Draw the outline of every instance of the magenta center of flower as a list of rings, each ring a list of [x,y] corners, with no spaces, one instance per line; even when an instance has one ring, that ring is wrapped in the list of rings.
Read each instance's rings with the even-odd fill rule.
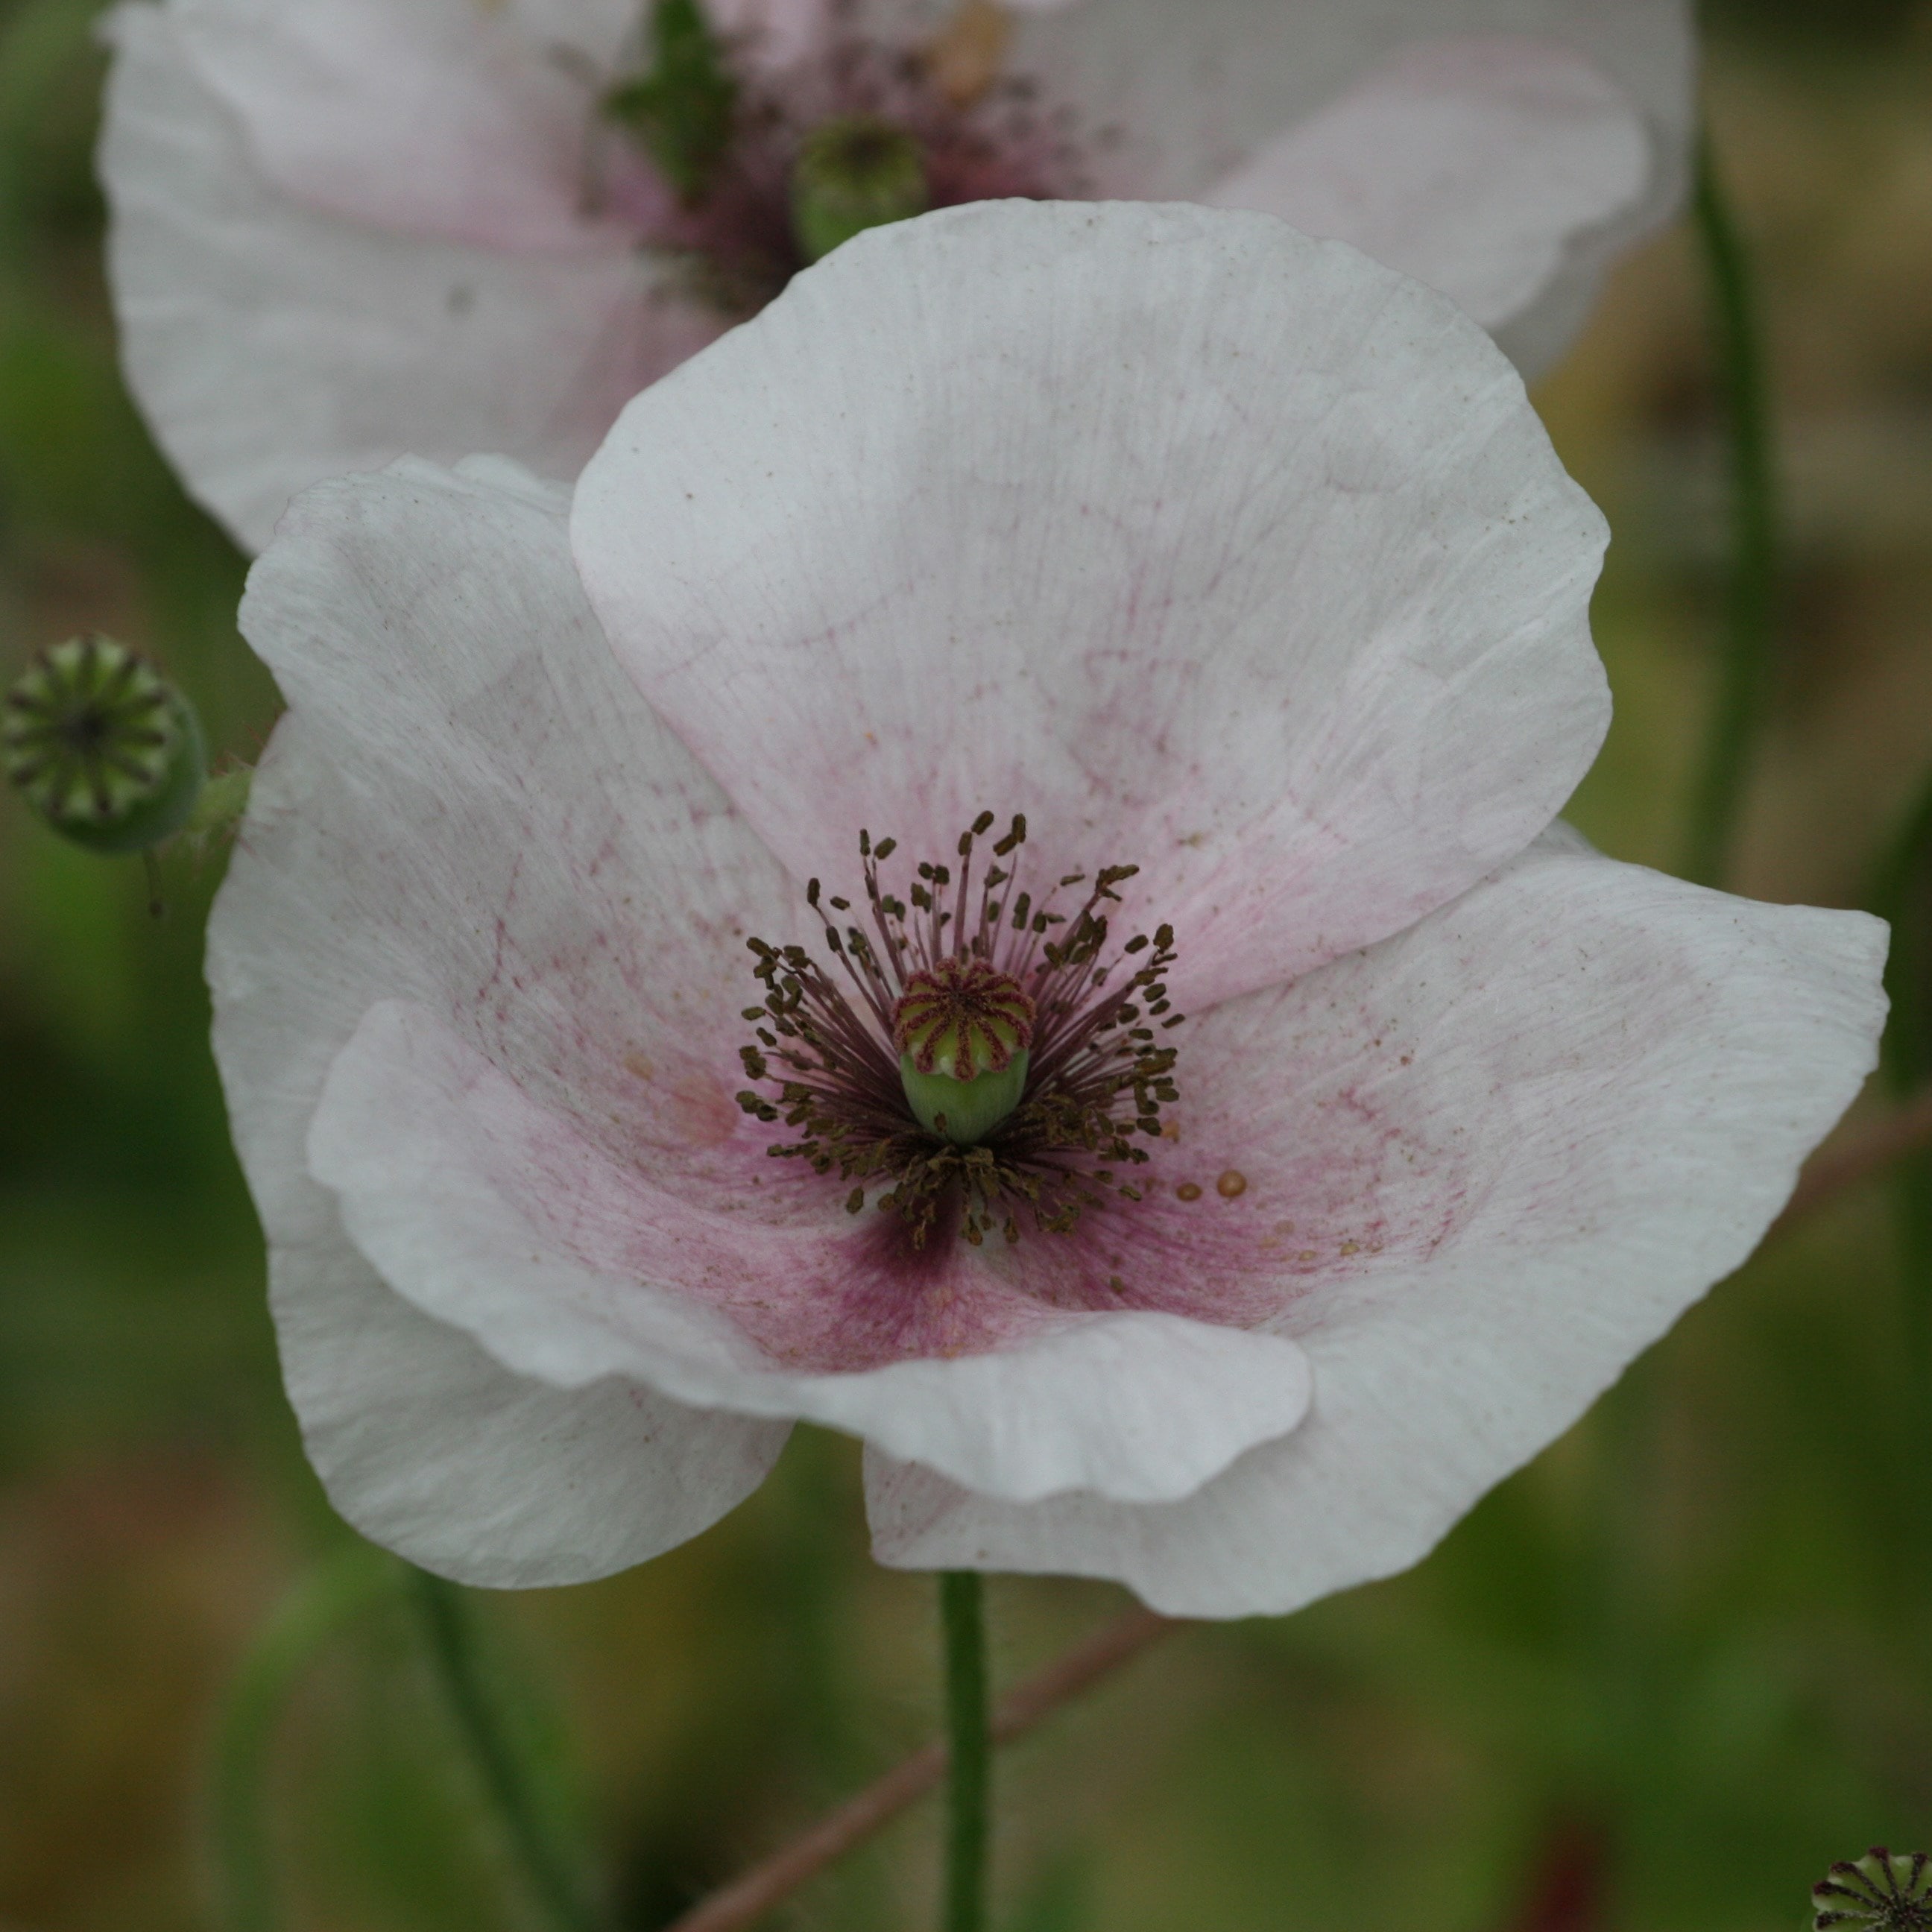
[[[749,940],[764,999],[744,1012],[758,1035],[741,1057],[754,1085],[737,1096],[746,1113],[794,1132],[770,1150],[849,1183],[848,1210],[873,1204],[904,1221],[914,1246],[952,1227],[976,1246],[994,1228],[1016,1242],[1024,1225],[1041,1232],[1067,1232],[1088,1208],[1142,1197],[1131,1177],[1161,1132],[1160,1108],[1175,1100],[1175,1049],[1163,1036],[1182,1023],[1168,999],[1165,977],[1175,955],[1171,926],[1112,946],[1108,911],[1133,866],[1064,875],[1037,896],[1018,876],[1027,824],[1017,814],[976,880],[975,848],[994,823],[986,812],[958,840],[954,864],[920,862],[901,899],[881,880],[897,844],[860,833],[864,906],[808,885],[807,902],[823,918],[829,969],[804,947]]]

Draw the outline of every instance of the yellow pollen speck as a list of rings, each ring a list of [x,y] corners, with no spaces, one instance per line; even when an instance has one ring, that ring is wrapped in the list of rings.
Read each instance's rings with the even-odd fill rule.
[[[1340,1255],[1345,1257],[1354,1256],[1361,1251],[1360,1244],[1348,1240],[1340,1244],[1339,1252]]]
[[[1178,1144],[1181,1136],[1178,1122],[1170,1121],[1163,1124],[1161,1130],[1161,1138]]]
[[[1108,1279],[1108,1287],[1114,1294],[1119,1295],[1126,1293],[1125,1285],[1121,1277],[1118,1275],[1111,1275]]]
[[[1311,1249],[1298,1251],[1296,1258],[1298,1262],[1304,1263],[1312,1262],[1317,1258],[1317,1252]]]
[[[1217,1192],[1225,1198],[1232,1200],[1245,1192],[1248,1184],[1245,1176],[1238,1171],[1231,1169],[1222,1172],[1216,1183]]]
[[[964,0],[925,51],[926,65],[934,84],[956,108],[967,108],[984,95],[999,74],[1012,33],[1012,21],[994,0]]]
[[[1175,1191],[1178,1198],[1184,1202],[1192,1202],[1201,1198],[1203,1190],[1198,1184],[1190,1181],[1180,1184]]]
[[[647,1082],[652,1078],[655,1070],[652,1063],[641,1052],[632,1051],[624,1056],[622,1064],[625,1070],[641,1080]]]

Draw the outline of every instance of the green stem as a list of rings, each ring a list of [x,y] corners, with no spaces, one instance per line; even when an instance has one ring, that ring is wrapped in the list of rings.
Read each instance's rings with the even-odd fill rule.
[[[211,1835],[220,1922],[230,1932],[268,1932],[278,1922],[267,1805],[267,1765],[275,1733],[289,1696],[314,1657],[340,1628],[393,1584],[396,1568],[392,1559],[366,1544],[356,1544],[325,1560],[284,1598],[253,1641],[229,1689],[219,1720],[212,1770]]]
[[[587,1892],[578,1859],[558,1832],[539,1797],[536,1780],[493,1685],[470,1605],[460,1586],[420,1570],[411,1572],[411,1586],[421,1614],[429,1653],[457,1729],[484,1792],[499,1817],[508,1848],[523,1870],[531,1894],[556,1932],[600,1932],[602,1918]]]
[[[1732,556],[1726,600],[1726,638],[1718,692],[1691,808],[1685,872],[1700,884],[1720,884],[1728,873],[1753,751],[1768,684],[1776,632],[1778,580],[1777,506],[1772,456],[1771,407],[1761,323],[1749,254],[1723,189],[1707,136],[1700,140],[1696,162],[1694,219],[1706,266],[1715,361],[1720,373],[1727,427]]]
[[[1932,778],[1927,779],[1877,870],[1866,898],[1871,910],[1892,922],[1892,938],[1885,974],[1892,1013],[1882,1044],[1884,1069],[1892,1088],[1902,1098],[1918,1093],[1932,1081]],[[1905,1333],[1915,1400],[1932,1389],[1932,1154],[1910,1154],[1898,1165],[1894,1181],[1905,1291]]]
[[[944,1932],[982,1932],[986,1922],[991,1758],[982,1579],[976,1571],[943,1572],[939,1580],[946,1664],[946,1711],[948,1746],[948,1834]]]

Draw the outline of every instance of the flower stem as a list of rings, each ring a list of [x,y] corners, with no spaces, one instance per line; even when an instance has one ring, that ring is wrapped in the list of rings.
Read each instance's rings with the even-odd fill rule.
[[[922,1747],[740,1877],[694,1906],[664,1932],[740,1932],[756,1923],[815,1876],[873,1838],[912,1804],[938,1787],[946,1775],[949,1754],[937,1739]],[[1184,1622],[1142,1608],[1126,1613],[1062,1654],[1006,1694],[993,1714],[990,1742],[998,1748],[1027,1734],[1070,1701],[1113,1676],[1161,1637],[1187,1627]]]
[[[1755,740],[1764,707],[1776,634],[1778,578],[1777,503],[1772,458],[1771,407],[1760,311],[1748,251],[1725,194],[1707,136],[1700,141],[1696,163],[1694,222],[1706,266],[1714,356],[1721,377],[1727,432],[1732,552],[1726,598],[1726,638],[1717,694],[1692,802],[1685,869],[1687,876],[1702,884],[1720,884],[1728,874]]]
[[[1932,778],[1927,778],[1881,862],[1867,897],[1870,909],[1892,922],[1892,937],[1885,974],[1892,1013],[1882,1044],[1882,1066],[1894,1094],[1924,1100],[1932,1084]],[[1932,1154],[1913,1148],[1898,1168],[1895,1182],[1899,1234],[1905,1287],[1905,1337],[1915,1392],[1932,1389]]]
[[[212,1774],[211,1836],[219,1922],[231,1932],[268,1932],[278,1923],[267,1812],[267,1763],[276,1731],[290,1694],[310,1663],[335,1633],[394,1582],[397,1568],[391,1558],[368,1545],[357,1542],[326,1558],[283,1599],[255,1637],[230,1687],[219,1720]]]
[[[984,1932],[991,1757],[982,1578],[976,1571],[950,1571],[939,1577],[946,1666],[946,1711],[948,1750],[946,1876],[944,1932]]]
[[[523,1870],[531,1895],[554,1932],[601,1932],[602,1918],[588,1893],[574,1849],[567,1844],[541,1796],[538,1774],[492,1680],[471,1606],[460,1586],[418,1570],[410,1577],[429,1654],[454,1724],[484,1792],[497,1815],[508,1848]]]

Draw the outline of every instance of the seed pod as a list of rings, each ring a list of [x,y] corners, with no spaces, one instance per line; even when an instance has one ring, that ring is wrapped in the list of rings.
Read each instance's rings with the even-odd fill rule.
[[[185,698],[139,655],[110,638],[91,632],[50,646],[35,658],[0,703],[0,752],[8,778],[52,829],[76,844],[105,854],[128,853],[151,848],[179,829],[194,808],[205,778],[205,748],[199,722]]]
[[[1834,1863],[1826,1878],[1813,1887],[1814,1913],[1810,1924],[1818,1932],[1836,1927],[1869,1928],[1869,1932],[1913,1932],[1932,1925],[1932,1859],[1924,1853],[1894,1854],[1882,1846],[1874,1846],[1861,1859]]]
[[[824,123],[806,136],[792,170],[790,190],[793,236],[807,262],[815,262],[861,231],[922,214],[931,205],[923,157],[917,140],[904,130],[868,117],[855,116]]]

